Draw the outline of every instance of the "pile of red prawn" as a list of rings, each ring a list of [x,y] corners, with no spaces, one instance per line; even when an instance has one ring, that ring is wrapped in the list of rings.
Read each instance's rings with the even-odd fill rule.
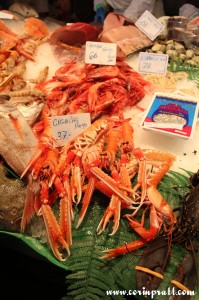
[[[57,70],[51,79],[37,85],[36,88],[46,94],[46,103],[50,110],[52,115],[60,115],[82,113],[90,113],[91,119],[92,122],[103,115],[112,115],[119,114],[125,107],[134,105],[140,101],[149,92],[153,92],[153,87],[147,80],[143,79],[142,75],[134,70],[122,59],[118,59],[115,65],[111,66],[104,65],[86,64],[82,61],[73,61],[64,65]]]

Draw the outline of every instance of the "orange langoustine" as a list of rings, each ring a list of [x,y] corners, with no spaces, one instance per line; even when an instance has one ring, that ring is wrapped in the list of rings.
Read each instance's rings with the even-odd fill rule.
[[[48,36],[49,34],[49,30],[46,24],[41,20],[37,18],[31,17],[24,19],[24,27],[26,31],[33,39],[38,40],[42,39]]]
[[[35,213],[43,217],[50,246],[57,260],[65,260],[70,254],[70,247],[72,243],[72,232],[73,210],[75,205],[83,204],[77,227],[81,225],[94,191],[98,189],[109,197],[110,201],[98,227],[98,234],[102,233],[107,226],[110,219],[114,219],[113,235],[118,229],[122,209],[127,208],[133,212],[128,217],[130,225],[136,230],[138,224],[141,228],[141,245],[145,244],[157,234],[162,226],[166,231],[170,231],[175,221],[172,211],[158,192],[156,188],[158,183],[171,166],[175,156],[168,153],[157,152],[135,148],[133,136],[134,131],[129,119],[125,119],[122,115],[118,117],[113,116],[121,113],[123,108],[127,106],[132,106],[139,102],[145,95],[150,85],[141,75],[136,72],[121,59],[113,66],[87,65],[78,61],[62,66],[55,74],[52,79],[36,85],[37,89],[41,90],[46,96],[46,104],[42,112],[41,127],[41,133],[37,141],[31,149],[31,156],[20,173],[21,177],[27,178],[27,196],[21,223],[21,231],[25,232],[27,226]],[[63,147],[55,147],[49,118],[54,116],[81,112],[90,112],[92,124],[82,133],[70,141]],[[142,225],[136,218],[139,209],[150,210],[152,222],[150,231],[146,232]],[[60,201],[60,216],[59,221],[54,215],[52,208],[55,201]],[[138,180],[135,187],[131,187],[131,179],[138,173]],[[104,258],[108,258],[109,254],[115,256],[116,251],[107,254]],[[98,118],[104,114],[111,116],[106,118]],[[147,163],[151,167],[150,171],[146,167]],[[26,127],[25,120],[21,126]],[[165,213],[161,215],[161,208]],[[165,222],[169,223],[167,229]],[[17,138],[21,140],[19,133]],[[40,38],[37,33],[35,37]]]
[[[43,132],[37,140],[26,120],[15,108],[9,108],[3,105],[2,109],[0,126],[6,123],[8,128],[12,128],[13,134],[5,136],[5,129],[0,127],[3,143],[0,148],[1,154],[16,172],[27,180],[27,195],[21,223],[21,231],[25,232],[27,226],[35,213],[43,217],[50,246],[57,260],[65,260],[70,254],[70,248],[72,241],[73,208],[77,205],[82,205],[82,209],[77,226],[82,226],[82,222],[95,189],[99,189],[103,193],[108,196],[109,202],[107,209],[98,227],[98,234],[102,233],[108,225],[109,219],[114,218],[113,234],[118,230],[122,209],[129,209],[132,213],[127,216],[130,226],[141,235],[140,241],[131,243],[142,246],[157,235],[162,225],[167,234],[173,227],[175,220],[171,209],[157,190],[157,184],[169,169],[175,157],[171,154],[153,150],[134,148],[133,129],[130,123],[131,119],[125,119],[121,116],[101,119],[97,120],[81,133],[63,146],[58,148],[54,146],[49,118],[51,112],[46,105],[42,112]],[[150,230],[145,230],[141,223],[136,218],[139,210],[144,209],[143,220],[146,215],[146,211],[150,209],[151,221],[151,226]],[[125,252],[128,247],[132,250],[130,244],[127,248],[123,246],[118,250],[110,249],[104,258],[112,257]],[[60,216],[59,220],[55,217],[52,208],[55,201],[60,201]],[[138,174],[137,184],[132,188],[130,179]],[[7,145],[16,151],[12,153],[12,161],[8,154]],[[20,168],[20,160],[24,150],[27,156]],[[18,166],[16,170],[16,162],[18,162]],[[10,111],[14,109],[15,113]]]
[[[56,71],[53,78],[35,86],[40,90],[47,95],[46,101],[51,111],[52,115],[83,113],[84,112],[90,113],[92,122],[103,115],[116,115],[122,111],[125,106],[132,106],[139,102],[147,93],[151,93],[154,87],[137,72],[132,69],[126,62],[121,59],[116,62],[115,66],[106,66],[86,64],[81,61],[73,61],[63,66]],[[59,105],[55,102],[63,103],[63,105]]]
[[[65,260],[70,254],[70,248],[72,241],[73,208],[77,205],[82,205],[77,227],[81,226],[94,191],[98,189],[108,197],[110,201],[98,227],[98,234],[102,233],[108,225],[109,219],[114,218],[113,235],[118,229],[122,210],[126,208],[133,212],[127,216],[130,226],[142,236],[141,240],[131,243],[139,247],[143,246],[156,236],[163,225],[165,232],[170,232],[176,220],[171,209],[156,189],[158,183],[170,167],[175,157],[171,154],[153,150],[134,148],[133,129],[129,119],[124,119],[122,116],[96,120],[82,133],[68,142],[64,147],[54,148],[49,120],[50,112],[46,104],[43,114],[44,130],[38,141],[38,149],[31,158],[21,176],[29,176],[28,189],[29,191],[33,183],[38,187],[35,196],[26,199],[21,225],[21,230],[24,232],[32,217],[35,212],[43,217],[50,246],[57,260]],[[147,231],[136,218],[137,212],[143,208],[143,221],[146,215],[146,211],[150,210],[151,228]],[[107,258],[124,253],[128,248],[132,251],[131,245],[123,246],[118,251],[113,249],[107,250],[107,254],[102,258]],[[54,201],[60,201],[60,215],[59,220],[54,216],[52,208]],[[136,187],[131,187],[131,179],[138,173],[138,177]]]

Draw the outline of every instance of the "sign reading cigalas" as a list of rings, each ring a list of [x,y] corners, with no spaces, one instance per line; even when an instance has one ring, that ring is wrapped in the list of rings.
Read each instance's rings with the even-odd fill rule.
[[[55,116],[50,118],[52,129],[52,133],[53,137],[56,141],[55,146],[63,146],[73,138],[77,136],[83,132],[86,128],[90,126],[91,122],[90,121],[90,114],[88,113],[81,113],[77,114],[73,114],[60,116]]]
[[[108,65],[115,65],[116,63],[116,59],[117,45],[113,43],[93,42],[88,41],[86,42],[85,57],[85,63],[91,64]]]

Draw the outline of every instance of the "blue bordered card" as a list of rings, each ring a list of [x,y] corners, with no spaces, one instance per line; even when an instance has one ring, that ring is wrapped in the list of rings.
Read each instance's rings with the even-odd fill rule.
[[[141,127],[158,132],[181,137],[187,138],[191,138],[193,135],[198,115],[198,99],[190,96],[186,96],[181,94],[172,94],[156,93],[154,97],[150,106],[141,123]]]

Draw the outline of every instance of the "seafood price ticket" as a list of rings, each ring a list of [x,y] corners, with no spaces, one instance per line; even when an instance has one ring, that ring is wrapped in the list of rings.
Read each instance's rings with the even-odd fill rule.
[[[63,146],[73,138],[77,136],[82,132],[91,124],[90,115],[89,113],[83,113],[79,114],[74,114],[59,116],[55,116],[50,118],[52,129],[52,134],[55,141],[55,146]]]
[[[164,27],[162,23],[157,20],[147,9],[136,22],[135,24],[147,37],[153,41],[156,37],[160,34]]]
[[[109,65],[115,65],[116,63],[116,57],[117,49],[117,45],[113,43],[93,42],[88,41],[86,42],[85,57],[85,62],[88,63],[92,64]]]
[[[167,75],[166,74],[168,66],[168,55],[166,54],[158,54],[154,53],[140,52],[139,55],[139,69],[138,69],[140,73]]]

